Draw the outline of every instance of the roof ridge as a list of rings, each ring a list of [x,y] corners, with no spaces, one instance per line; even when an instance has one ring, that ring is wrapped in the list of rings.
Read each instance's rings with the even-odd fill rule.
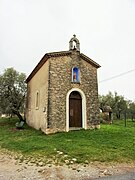
[[[26,80],[26,82],[29,82],[32,78],[38,71],[43,65],[50,57],[55,57],[64,56],[72,54],[72,51],[60,51],[58,52],[54,52],[46,53],[38,63],[31,73],[30,74]],[[90,58],[85,55],[82,53],[80,53],[80,57],[87,62],[91,64],[95,67],[97,68],[101,67],[101,66]]]

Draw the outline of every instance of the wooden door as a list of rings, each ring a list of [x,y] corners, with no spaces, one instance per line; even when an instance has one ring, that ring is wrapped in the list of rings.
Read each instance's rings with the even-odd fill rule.
[[[69,127],[82,127],[82,100],[81,96],[77,91],[73,91],[70,95],[69,98]]]

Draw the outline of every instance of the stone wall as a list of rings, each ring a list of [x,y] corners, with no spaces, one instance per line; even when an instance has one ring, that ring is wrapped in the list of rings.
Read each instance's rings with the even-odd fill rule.
[[[80,58],[80,52],[76,51],[77,50],[72,50],[72,52],[70,56],[51,57],[49,60],[49,64],[50,70],[49,79],[48,96],[49,100],[48,113],[49,113],[48,120],[48,132],[63,131],[65,131],[66,125],[66,96],[69,90],[73,88],[77,88],[81,89],[84,93],[86,97],[86,102],[87,102],[86,106],[87,118],[87,128],[92,128],[99,125],[99,116],[98,118],[99,112],[98,95],[97,74],[97,69],[92,65],[84,60]],[[76,67],[80,69],[80,83],[73,83],[72,80],[72,67]]]
[[[87,61],[84,60],[79,51],[72,49],[65,54],[60,52],[55,54],[52,53],[52,56],[44,56],[41,62],[42,63],[46,57],[45,62],[28,82],[27,108],[26,113],[26,120],[29,125],[37,129],[41,129],[44,133],[53,133],[59,131],[66,131],[66,98],[69,91],[73,88],[77,88],[81,90],[85,94],[86,100],[86,124],[87,124],[86,128],[94,128],[99,126],[99,112],[98,95],[97,72],[97,68]],[[76,83],[72,82],[72,71],[73,67],[79,68],[80,72],[80,82]],[[36,107],[36,98],[37,92],[39,100],[38,103],[38,107]]]
[[[54,57],[49,59],[50,67],[50,73],[49,77],[50,77],[48,93],[49,101],[49,117],[48,122],[49,120],[48,126],[49,128],[54,130],[55,131],[64,131],[66,127],[66,95],[71,85],[71,69],[70,64],[71,58],[68,56],[63,56],[59,57]]]

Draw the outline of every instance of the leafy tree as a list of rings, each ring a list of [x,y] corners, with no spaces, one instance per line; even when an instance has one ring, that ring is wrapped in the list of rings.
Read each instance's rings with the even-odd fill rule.
[[[114,97],[112,93],[110,92],[106,95],[101,95],[103,96],[99,95],[99,98],[100,108],[103,112],[106,106],[110,106],[112,109],[114,106]]]
[[[117,119],[121,119],[121,114],[124,114],[125,115],[127,108],[127,102],[124,98],[124,97],[117,94],[117,92],[115,92],[114,99],[115,104],[114,102],[113,112],[116,114]]]
[[[128,112],[132,120],[132,122],[135,118],[135,102],[131,102],[129,103]]]
[[[107,95],[104,95],[100,96],[99,94],[99,98],[100,108],[102,111],[103,112],[102,117],[103,120],[109,123],[111,123],[112,117],[112,110],[114,98],[113,99],[113,95],[110,91]]]
[[[4,73],[0,75],[0,109],[1,113],[8,114],[13,114],[17,115],[20,120],[20,121],[24,121],[22,116],[21,113],[23,112],[24,108],[25,99],[26,91],[26,86],[25,82],[26,76],[24,73],[20,73],[15,70],[13,69],[15,68],[9,68],[5,69]]]
[[[124,114],[124,117],[127,110],[127,102],[124,98],[124,97],[117,94],[117,92],[114,93],[114,96],[110,91],[107,95],[99,96],[100,108],[103,112],[105,108],[106,110],[107,105],[108,106],[112,109],[113,114],[115,114],[117,119],[120,119],[121,118],[121,114]]]

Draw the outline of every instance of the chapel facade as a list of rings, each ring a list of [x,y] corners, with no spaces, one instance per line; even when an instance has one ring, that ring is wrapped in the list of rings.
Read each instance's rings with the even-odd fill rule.
[[[80,44],[78,39],[74,35],[69,42],[69,51],[65,51],[46,53],[28,77],[26,81],[27,83],[27,92],[26,115],[26,120],[28,124],[36,129],[40,129],[46,134],[64,131],[68,132],[70,130],[82,129],[98,128],[100,127],[99,112],[98,92],[97,73],[97,69],[101,66],[81,52],[80,54]]]

